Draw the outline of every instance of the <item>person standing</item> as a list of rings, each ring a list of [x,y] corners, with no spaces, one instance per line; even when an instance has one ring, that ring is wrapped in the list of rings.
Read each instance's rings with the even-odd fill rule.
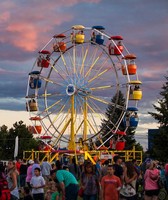
[[[23,159],[23,161],[20,166],[20,187],[23,187],[21,188],[25,187],[26,182],[27,168],[27,164],[25,159]]]
[[[47,161],[43,161],[41,165],[41,170],[43,178],[44,176],[45,181],[48,181],[50,176],[50,172],[52,169],[51,164]]]
[[[115,170],[114,173],[114,175],[120,178],[122,184],[123,182],[123,169],[121,165],[122,164],[122,160],[120,156],[114,156],[113,160],[115,164],[113,165]]]
[[[166,189],[168,192],[168,163],[166,163],[165,166],[165,173],[166,185]]]
[[[15,165],[16,167],[17,172],[18,170],[18,173],[17,180],[18,178],[17,182],[19,189],[20,187],[20,168],[22,161],[21,159],[17,158],[16,161]]]
[[[18,172],[16,169],[15,162],[11,160],[9,160],[8,162],[7,171],[8,169],[7,178],[8,185],[11,195],[11,200],[18,200],[19,198],[19,193],[17,184]]]
[[[40,161],[36,158],[35,157],[34,162],[32,166],[32,176],[36,175],[34,173],[35,168],[39,168],[40,170],[40,174],[41,172],[41,168],[39,162]]]
[[[43,177],[41,175],[41,171],[38,167],[34,169],[34,175],[31,179],[30,184],[32,188],[33,199],[36,200],[44,200],[44,193],[45,181]]]
[[[121,199],[126,200],[135,200],[137,199],[136,190],[136,184],[137,178],[138,176],[134,166],[132,162],[129,161],[124,163],[126,164],[123,167],[124,183],[122,189],[120,191]]]
[[[30,190],[31,188],[30,181],[32,177],[32,167],[34,163],[34,161],[33,160],[29,160],[28,162],[29,166],[28,165],[27,171],[26,182],[29,188]]]
[[[105,161],[102,167],[101,172],[101,178],[106,175],[107,175],[108,166],[109,164],[109,160],[105,160]]]
[[[96,174],[100,179],[101,173],[101,168],[102,170],[101,164],[101,160],[99,158],[96,163],[96,167],[95,165],[96,170]]]
[[[102,193],[102,200],[119,200],[119,191],[121,188],[121,183],[120,178],[114,175],[114,166],[110,164],[109,164],[107,168],[107,175],[103,176],[101,181]]]
[[[74,156],[72,159],[72,163],[68,165],[69,171],[74,175],[77,180],[79,180],[80,176],[80,169],[76,162],[76,160]]]
[[[84,171],[81,176],[81,187],[82,187],[84,191],[83,200],[96,200],[99,194],[99,178],[95,172],[93,168],[93,165],[89,162],[87,163],[86,163],[84,167]]]
[[[156,200],[158,199],[159,189],[158,182],[157,184],[159,177],[159,171],[156,167],[156,163],[153,161],[151,161],[149,166],[145,173],[144,177],[145,187],[145,200]]]

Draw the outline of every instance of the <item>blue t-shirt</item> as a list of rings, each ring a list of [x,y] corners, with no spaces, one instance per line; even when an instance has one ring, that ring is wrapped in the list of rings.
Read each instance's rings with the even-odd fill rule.
[[[64,182],[66,188],[69,184],[78,184],[78,183],[76,179],[72,173],[66,170],[58,170],[56,173],[56,177],[59,183],[62,182]]]

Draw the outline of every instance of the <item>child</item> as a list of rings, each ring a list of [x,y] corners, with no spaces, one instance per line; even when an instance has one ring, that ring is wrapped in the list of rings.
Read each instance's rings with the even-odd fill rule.
[[[28,187],[24,187],[24,196],[23,200],[33,200],[32,196],[30,195],[30,191]]]
[[[32,188],[33,199],[36,200],[44,200],[44,193],[45,181],[43,177],[42,177],[40,172],[41,172],[40,168],[35,168],[34,171],[34,175],[31,179],[30,183]]]
[[[48,189],[45,196],[45,200],[60,200],[60,193],[59,195],[57,184],[53,181],[49,181],[48,185]]]
[[[56,192],[52,193],[51,198],[51,200],[60,200],[60,195],[58,191],[54,191]]]

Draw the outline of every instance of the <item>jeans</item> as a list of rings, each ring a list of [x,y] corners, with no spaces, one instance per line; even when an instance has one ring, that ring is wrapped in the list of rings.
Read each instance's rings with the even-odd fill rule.
[[[168,175],[165,175],[166,183],[166,189],[168,192]]]
[[[10,200],[17,200],[19,199],[15,196],[11,194],[11,196]]]
[[[20,175],[20,187],[25,187],[26,181],[26,175]]]
[[[65,200],[77,200],[78,196],[78,192],[79,188],[77,184],[72,184],[68,185],[65,189]]]
[[[44,193],[39,193],[37,194],[33,194],[33,200],[44,200]]]
[[[85,195],[84,193],[83,200],[97,200],[97,194],[93,195]]]

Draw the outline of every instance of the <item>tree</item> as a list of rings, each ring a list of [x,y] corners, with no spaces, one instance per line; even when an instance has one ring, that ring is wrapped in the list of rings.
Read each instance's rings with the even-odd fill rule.
[[[6,145],[7,143],[6,138],[8,134],[8,127],[4,125],[1,127],[0,128],[0,157],[2,160],[4,153],[4,149],[6,149]]]
[[[153,139],[153,148],[151,152],[152,156],[162,161],[168,161],[167,155],[168,149],[168,76],[164,78],[166,78],[166,81],[161,88],[161,92],[159,93],[161,97],[157,102],[158,105],[153,104],[154,109],[158,112],[148,112],[154,119],[158,121],[159,125],[160,125],[159,128],[158,134],[155,135]]]
[[[127,150],[131,150],[134,145],[136,147],[134,148],[138,151],[143,151],[143,149],[142,145],[135,140],[135,136],[136,132],[135,128],[133,128],[129,127],[126,132],[127,134],[125,138],[126,142],[126,144],[125,149]]]
[[[121,114],[123,111],[119,108],[115,108],[115,111],[114,108],[116,102],[118,104],[116,105],[124,106],[125,102],[125,100],[123,95],[120,90],[119,93],[114,96],[111,100],[112,103],[108,105],[108,106],[106,110],[106,114],[105,112],[106,119],[103,120],[101,125],[102,129],[101,136],[102,134],[103,141],[107,140],[111,135],[111,130],[115,128],[114,125],[115,124],[119,121]],[[122,125],[121,126],[120,124],[119,129],[123,131],[124,129]],[[109,146],[109,141],[104,145]]]
[[[19,142],[18,157],[23,157],[23,151],[27,150],[31,150],[33,149],[37,150],[39,142],[33,138],[33,135],[29,132],[27,127],[26,126],[23,122],[24,121],[20,121],[13,124],[13,127],[8,130],[6,126],[4,124],[1,128],[0,133],[1,137],[0,138],[1,139],[0,141],[2,145],[2,149],[0,151],[1,155],[1,159],[4,160],[9,159],[13,159],[14,153],[15,143],[15,139],[17,135],[19,138]],[[3,139],[2,137],[3,135]]]

